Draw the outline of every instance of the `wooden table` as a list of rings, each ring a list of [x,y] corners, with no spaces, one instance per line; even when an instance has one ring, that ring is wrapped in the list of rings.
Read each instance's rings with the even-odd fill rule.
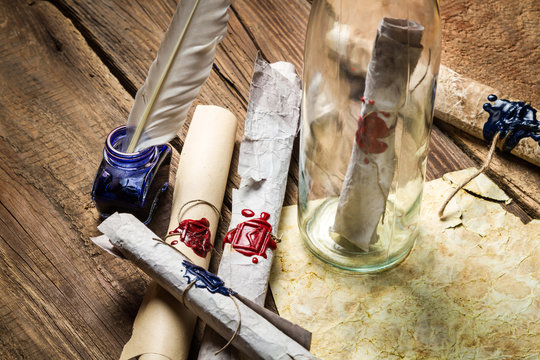
[[[0,359],[116,359],[130,334],[131,327],[149,279],[129,263],[111,257],[91,244],[89,237],[97,234],[98,214],[90,199],[90,187],[101,157],[104,140],[110,130],[126,121],[136,90],[141,86],[175,7],[176,0],[135,1],[131,0],[76,0],[24,1],[2,0],[0,8],[0,77],[1,81],[0,128]],[[443,63],[464,74],[538,105],[540,101],[539,72],[539,9],[534,0],[511,2],[491,0],[442,0],[441,7],[443,22]],[[227,107],[240,119],[244,118],[247,106],[252,65],[258,51],[269,61],[290,60],[301,73],[303,41],[310,5],[308,0],[233,0],[228,35],[219,46],[214,68],[197,101]],[[488,173],[515,201],[507,208],[525,221],[540,216],[540,176],[539,169],[511,156],[499,155]],[[481,164],[487,145],[437,121],[432,134],[427,180],[439,177],[446,172]],[[169,191],[150,227],[159,234],[164,234],[173,191]],[[224,235],[230,214],[231,188],[239,184],[239,177],[231,170],[219,238]],[[297,145],[290,173],[286,204],[296,203]],[[241,124],[237,134],[236,155],[243,128]],[[186,130],[173,145],[178,151]]]

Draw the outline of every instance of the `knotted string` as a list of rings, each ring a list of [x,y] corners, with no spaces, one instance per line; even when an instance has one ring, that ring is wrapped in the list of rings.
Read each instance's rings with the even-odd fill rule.
[[[233,334],[226,344],[220,349],[214,353],[215,356],[222,352],[223,351],[230,346],[238,334],[240,330],[241,324],[241,312],[238,304],[236,300],[235,299],[233,294],[232,294],[228,297],[232,300],[236,307],[238,315],[238,321],[237,326]],[[182,294],[181,301],[185,306],[185,296],[188,291],[195,285],[195,281],[189,283]]]
[[[191,204],[196,203],[195,205],[202,204],[207,205],[212,208],[218,217],[218,222],[222,217],[220,212],[215,205],[205,200],[199,199],[194,199],[184,203],[181,207],[178,213],[178,219],[177,219],[180,224],[181,220],[181,216],[184,209],[187,205]],[[164,236],[163,240],[165,240],[172,236],[181,235],[178,233],[171,233]]]
[[[234,294],[232,294],[229,296],[235,305],[237,310],[238,316],[238,321],[237,326],[233,334],[226,344],[220,349],[214,353],[215,356],[222,352],[223,351],[232,344],[232,343],[238,334],[240,330],[241,324],[241,312],[239,306],[237,302],[234,298]],[[185,306],[185,296],[188,291],[195,285],[195,281],[192,282],[188,284],[188,285],[182,293],[181,301]]]
[[[460,190],[467,184],[486,170],[489,166],[493,156],[500,134],[500,132],[497,132],[494,137],[492,141],[491,146],[486,159],[484,163],[480,169],[469,177],[452,192],[445,201],[440,209],[438,213],[439,218],[442,218],[446,207],[450,201],[458,192]]]
[[[239,306],[233,295],[231,293],[231,296],[229,296],[235,305],[238,313],[238,323],[234,333],[233,334],[226,344],[220,349],[214,353],[214,357],[220,353],[230,346],[238,334],[240,330],[241,324],[241,314]]]
[[[221,214],[217,207],[213,204],[205,200],[201,199],[195,199],[188,201],[183,204],[178,213],[178,220],[180,223],[181,215],[182,213],[184,208],[189,204],[195,203],[200,204],[204,204],[210,206],[215,212],[219,219],[221,219]]]
[[[222,352],[230,346],[238,334],[240,330],[241,324],[241,312],[238,304],[234,297],[234,295],[231,290],[231,293],[229,297],[233,302],[237,310],[238,316],[238,321],[237,326],[233,334],[226,344],[220,349],[214,353],[215,356]],[[164,241],[170,235],[179,235],[177,234],[169,234],[164,239],[156,238],[152,239],[163,243],[169,246],[180,253],[184,258],[189,259],[181,250]],[[185,306],[185,298],[186,294],[195,284],[196,280],[188,284],[182,293],[181,301]],[[213,205],[203,200],[194,200],[190,202],[201,201],[213,207],[216,211],[217,209]],[[181,213],[182,209],[185,205],[189,203],[188,201],[180,210],[179,214]]]

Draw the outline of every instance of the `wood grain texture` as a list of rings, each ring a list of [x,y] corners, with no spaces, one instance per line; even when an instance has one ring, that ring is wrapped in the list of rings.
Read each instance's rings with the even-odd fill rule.
[[[176,1],[161,1],[99,0],[90,2],[81,0],[54,0],[53,3],[73,22],[102,60],[119,78],[124,87],[134,96],[136,91],[144,82],[149,67],[154,59],[165,31],[176,6]],[[239,144],[243,133],[243,120],[245,116],[249,94],[249,86],[257,51],[244,27],[238,20],[233,11],[229,11],[229,19],[228,34],[218,46],[213,70],[194,104],[210,104],[224,107],[233,112],[239,121],[237,139],[228,187],[225,197],[223,213],[225,219],[231,203],[231,189],[239,185],[240,180],[236,173]],[[181,149],[189,124],[188,120],[180,133],[177,149]],[[219,228],[220,234],[224,235],[226,225]],[[187,118],[190,119],[194,105]]]
[[[540,106],[540,89],[538,60],[540,56],[540,7],[538,1],[511,1],[489,0],[478,1],[468,0],[440,0],[443,42],[442,63],[463,75],[510,94],[516,99],[529,102],[536,106]]]
[[[133,320],[148,282],[147,277],[128,263],[110,257],[91,245],[89,237],[97,234],[98,214],[89,197],[90,187],[101,157],[104,139],[111,129],[125,123],[135,92],[142,84],[176,5],[176,0],[135,1],[129,0],[76,0],[20,1],[0,0],[0,239],[0,359],[116,359],[129,336]],[[195,103],[210,103],[228,108],[240,119],[235,156],[242,133],[254,60],[258,51],[269,61],[291,61],[301,74],[303,45],[310,4],[307,0],[233,0],[227,38],[219,45],[213,70]],[[513,89],[529,84],[534,91],[538,86],[525,70],[502,76],[498,65],[503,61],[505,69],[514,69],[511,62],[491,56],[483,66],[475,64],[482,51],[468,54],[469,48],[475,44],[462,29],[480,29],[485,10],[475,12],[481,1],[440,2],[444,25],[444,45],[452,44],[452,50],[443,52],[443,62],[477,80],[489,75],[496,81],[506,81]],[[446,172],[481,164],[483,144],[472,141],[453,129],[434,127],[426,179],[439,177]],[[538,216],[538,190],[538,169],[515,163],[513,158],[502,157],[488,175],[509,192],[530,215]],[[520,69],[531,65],[519,56],[519,46],[537,57],[538,46],[532,46],[530,32],[538,23],[524,11],[534,5],[534,0],[525,0],[517,7],[525,10],[517,15],[517,24],[503,20],[510,39],[516,39],[516,47],[508,46]],[[223,238],[230,218],[231,189],[239,184],[235,161],[232,166],[217,238]],[[164,234],[168,222],[172,191],[168,191],[161,207],[150,225],[157,234]],[[298,146],[295,142],[285,203],[296,204]],[[176,149],[181,150],[188,124],[172,143]],[[516,205],[515,211],[525,220],[529,217]],[[488,0],[489,6],[507,6]],[[504,54],[504,41],[500,45],[496,50]],[[179,160],[175,152],[173,165]]]
[[[481,1],[461,0],[441,0],[440,4],[442,27],[442,63],[459,73],[510,95],[515,100],[530,102],[537,109],[540,105],[540,68],[537,60],[540,56],[540,24],[538,20],[540,13],[539,1],[521,1],[517,2],[490,0]],[[526,221],[530,218],[540,218],[540,169],[525,162],[514,156],[497,152],[487,173],[518,205],[513,204],[507,209]],[[436,122],[467,156],[474,160],[479,167],[486,155],[489,145],[441,122]]]
[[[123,123],[132,100],[67,19],[48,2],[32,3],[2,1],[2,9],[6,14],[2,23],[0,61],[2,68],[0,146],[0,285],[3,290],[0,305],[2,320],[0,358],[114,358],[127,338],[131,325],[129,318],[136,309],[147,281],[135,267],[104,255],[89,243],[89,236],[96,234],[97,213],[90,202],[89,189],[101,157],[103,139],[112,128]]]
[[[176,6],[176,1],[161,1],[99,0],[90,2],[81,0],[54,0],[53,2],[77,27],[109,67],[117,72],[128,90],[134,95],[135,91],[142,86]],[[211,76],[201,91],[199,102],[210,97],[214,101],[215,92],[223,91],[223,85],[235,94],[223,98],[216,105],[227,107],[239,118],[244,118],[252,69],[256,54],[256,50],[235,15],[230,11],[228,34],[218,46],[215,64]]]

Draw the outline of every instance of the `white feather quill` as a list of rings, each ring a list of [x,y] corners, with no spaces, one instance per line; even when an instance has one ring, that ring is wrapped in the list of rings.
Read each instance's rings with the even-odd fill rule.
[[[138,90],[127,124],[128,132],[122,151],[133,152],[152,146],[165,143],[173,138],[183,125],[188,111],[200,88],[209,76],[214,59],[215,50],[218,43],[226,33],[228,18],[227,10],[230,4],[230,0],[181,0],[176,10],[143,86]]]

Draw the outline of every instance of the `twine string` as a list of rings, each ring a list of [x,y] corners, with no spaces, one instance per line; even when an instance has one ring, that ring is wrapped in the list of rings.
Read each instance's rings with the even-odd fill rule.
[[[232,343],[238,334],[240,330],[241,324],[241,313],[240,308],[231,290],[231,294],[229,296],[233,302],[237,310],[238,316],[238,321],[236,329],[231,337],[228,341],[220,350],[216,351],[214,355],[217,355],[229,347]],[[181,301],[185,306],[185,298],[186,294],[195,284],[196,280],[188,284],[182,293]],[[168,243],[163,240],[165,239],[156,238],[152,239],[163,243],[169,246],[180,253],[184,258],[189,259],[182,251]]]
[[[237,310],[238,316],[238,321],[237,326],[234,333],[233,334],[226,344],[220,349],[214,353],[214,356],[216,356],[230,346],[238,334],[240,330],[241,324],[241,312],[238,304],[236,300],[232,294],[229,296],[235,305]]]
[[[181,299],[182,305],[183,303],[185,307],[185,296],[188,291],[195,285],[195,281],[188,283],[188,284],[184,291],[183,291]]]
[[[451,200],[458,192],[460,190],[466,185],[486,170],[489,166],[493,156],[500,134],[500,132],[497,132],[494,137],[491,144],[490,149],[487,156],[485,161],[481,168],[460,184],[447,198],[440,209],[438,213],[439,218],[442,218],[446,207]]]
[[[178,248],[166,242],[165,239],[167,237],[164,237],[164,239],[156,238],[152,238],[153,240],[161,242],[169,246],[181,254],[186,260],[190,261],[190,258],[186,255]],[[175,234],[173,235],[177,235],[179,234]]]
[[[181,220],[181,216],[184,209],[187,205],[192,204],[198,205],[199,204],[203,204],[208,206],[212,208],[218,217],[218,221],[219,221],[223,218],[222,217],[220,212],[215,205],[205,200],[201,199],[194,199],[184,203],[181,207],[178,212],[178,221],[180,224]],[[174,236],[181,235],[178,233],[171,233],[164,236],[163,239],[164,240]]]
[[[198,205],[199,204],[203,204],[207,205],[212,208],[220,220],[221,220],[221,214],[217,207],[213,204],[205,200],[201,199],[194,199],[184,203],[179,210],[178,215],[178,221],[179,223],[181,219],[181,215],[184,209],[187,205],[192,204]]]

